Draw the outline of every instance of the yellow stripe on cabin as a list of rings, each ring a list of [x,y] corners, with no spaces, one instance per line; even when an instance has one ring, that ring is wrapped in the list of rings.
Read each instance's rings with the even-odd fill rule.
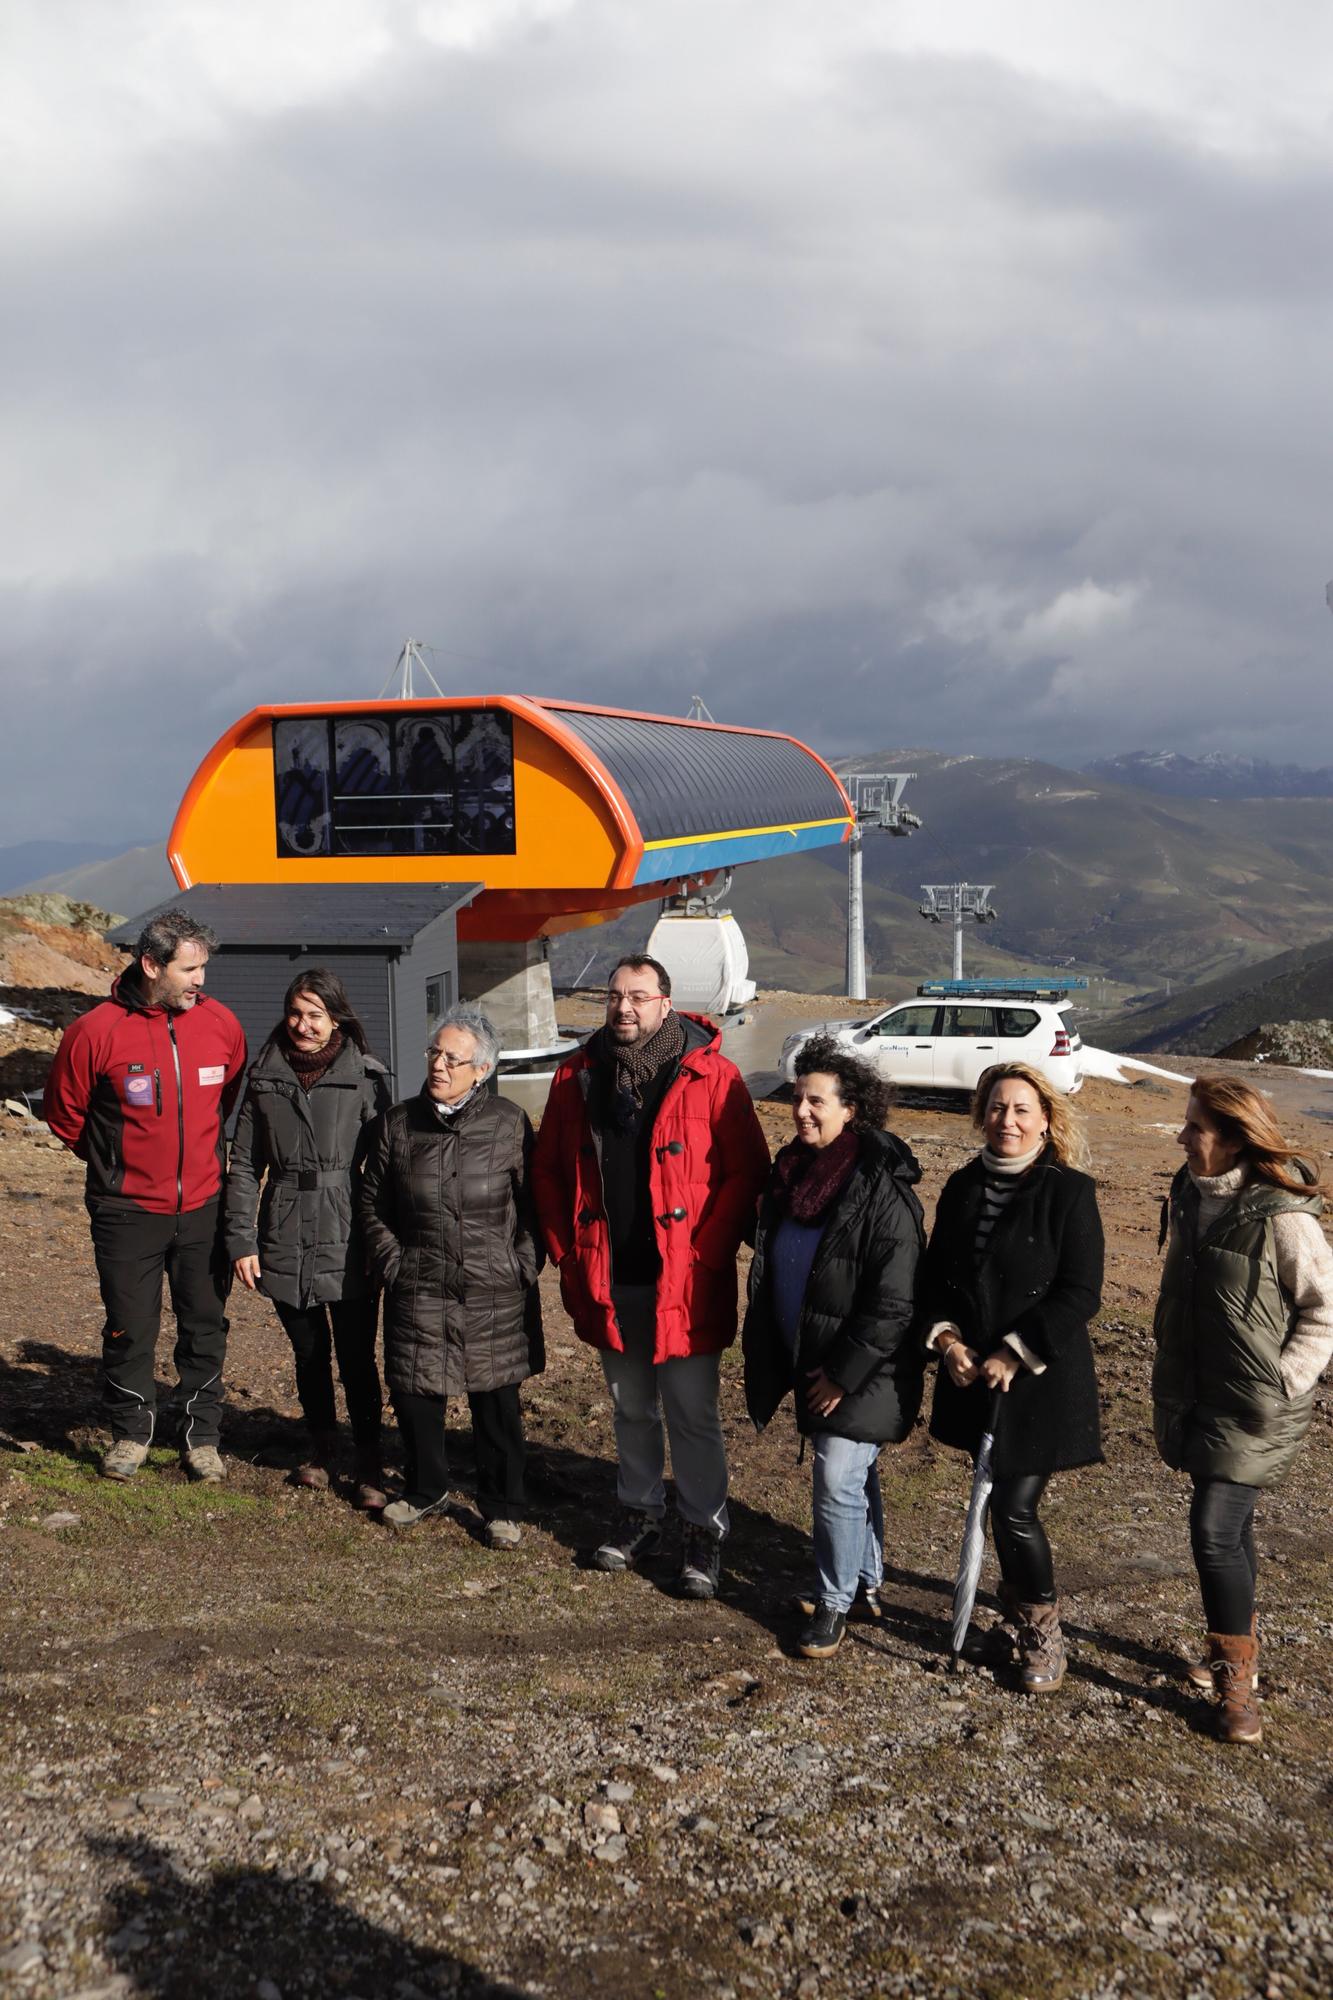
[[[799,832],[837,825],[847,825],[851,822],[846,814],[814,821],[745,829],[733,829],[703,834],[675,836],[644,842],[644,853],[694,844],[705,844],[722,840],[752,838],[778,833],[795,834]]]

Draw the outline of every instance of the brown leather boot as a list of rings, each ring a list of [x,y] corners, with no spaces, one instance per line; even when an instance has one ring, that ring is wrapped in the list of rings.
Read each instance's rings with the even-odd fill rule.
[[[1016,1607],[1019,1615],[1018,1638],[1021,1686],[1025,1692],[1050,1692],[1060,1686],[1066,1674],[1067,1657],[1059,1619],[1059,1600],[1052,1604],[1022,1603]]]
[[[1223,1635],[1210,1633],[1208,1637],[1209,1661],[1217,1700],[1216,1732],[1220,1740],[1229,1743],[1256,1744],[1262,1741],[1262,1723],[1254,1690],[1257,1682],[1257,1642],[1253,1635]]]
[[[1196,1661],[1189,1662],[1185,1668],[1185,1678],[1193,1686],[1205,1691],[1213,1691],[1213,1681],[1210,1652],[1206,1642],[1203,1656]],[[1251,1614],[1250,1636],[1257,1640],[1257,1614]],[[1260,1684],[1257,1669],[1253,1676],[1253,1687],[1256,1693]]]

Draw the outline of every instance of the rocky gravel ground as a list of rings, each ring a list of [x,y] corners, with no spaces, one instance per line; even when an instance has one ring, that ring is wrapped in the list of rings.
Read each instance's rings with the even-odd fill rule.
[[[1098,1340],[1109,1463],[1057,1481],[1047,1509],[1065,1591],[1073,1667],[1061,1692],[1026,1700],[990,1669],[943,1672],[950,1579],[966,1498],[966,1467],[918,1432],[884,1460],[890,1565],[882,1624],[856,1626],[833,1662],[793,1659],[788,1598],[808,1580],[809,1475],[784,1416],[759,1440],[744,1421],[735,1366],[724,1375],[735,1504],[720,1603],[688,1605],[670,1595],[670,1555],[649,1574],[607,1578],[583,1565],[614,1502],[610,1428],[600,1374],[547,1294],[549,1371],[527,1389],[534,1514],[516,1553],[487,1551],[467,1498],[468,1434],[455,1430],[459,1509],[399,1537],[351,1511],[342,1492],[298,1493],[285,1479],[301,1444],[286,1347],[262,1300],[235,1300],[224,1489],[189,1486],[165,1447],[127,1488],[96,1478],[96,1362],[100,1321],[76,1165],[25,1119],[0,1117],[0,1669],[0,1991],[28,1996],[256,1996],[625,1996],[948,1995],[1289,2000],[1333,1987],[1330,1587],[1333,1410],[1326,1396],[1297,1475],[1260,1509],[1265,1740],[1261,1751],[1217,1746],[1178,1668],[1199,1635],[1182,1488],[1154,1459],[1145,1402],[1158,1202],[1171,1168],[1180,1091],[1161,1080],[1084,1091],[1113,1255]],[[925,1102],[898,1109],[934,1192],[970,1144],[956,1106]],[[1287,1078],[1281,1115],[1328,1164],[1327,1085]]]

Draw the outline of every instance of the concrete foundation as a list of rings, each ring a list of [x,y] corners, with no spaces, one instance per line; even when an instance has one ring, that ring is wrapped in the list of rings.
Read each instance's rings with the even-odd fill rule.
[[[504,1050],[549,1049],[558,1039],[547,939],[516,943],[458,943],[459,987],[461,999],[482,1009],[495,1026]]]

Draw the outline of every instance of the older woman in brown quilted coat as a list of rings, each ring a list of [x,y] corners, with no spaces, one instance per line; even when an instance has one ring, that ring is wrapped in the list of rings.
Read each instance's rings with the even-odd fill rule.
[[[361,1184],[360,1215],[372,1274],[385,1288],[384,1335],[386,1377],[404,1445],[407,1480],[404,1497],[383,1510],[386,1523],[407,1528],[448,1502],[449,1474],[445,1441],[446,1398],[467,1394],[475,1444],[478,1503],[492,1548],[510,1548],[519,1543],[525,1451],[518,1385],[544,1366],[537,1278],[542,1259],[528,1188],[533,1130],[521,1109],[484,1089],[499,1053],[496,1034],[483,1013],[457,1006],[440,1019],[427,1048],[428,1079],[418,1097],[393,1107],[372,1130]]]

